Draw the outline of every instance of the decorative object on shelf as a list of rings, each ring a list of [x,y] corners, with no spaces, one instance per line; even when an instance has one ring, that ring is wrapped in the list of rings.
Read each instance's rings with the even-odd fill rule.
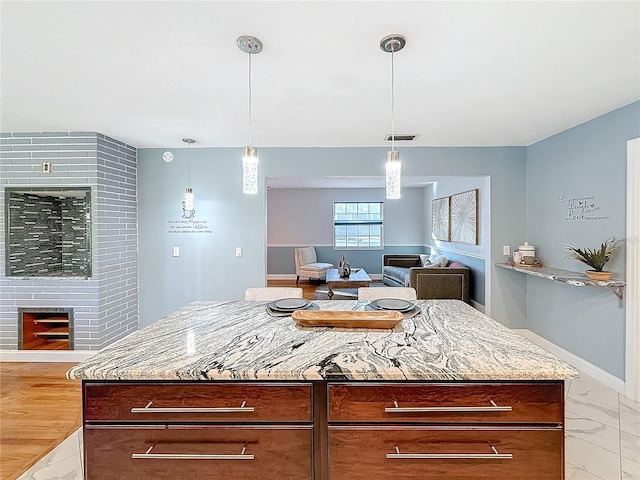
[[[244,155],[242,160],[243,174],[243,193],[248,194],[256,194],[258,190],[258,161],[257,148],[251,145],[252,141],[251,135],[252,133],[252,98],[251,75],[251,55],[260,53],[263,48],[263,43],[257,38],[252,36],[245,35],[238,37],[236,42],[239,49],[243,52],[248,54],[248,106],[249,128],[249,145],[245,146]]]
[[[521,264],[522,262],[522,254],[519,252],[521,251],[515,251],[513,254],[513,263],[517,265]]]
[[[518,252],[520,253],[523,264],[524,263],[525,257],[531,257],[535,258],[535,247],[531,245],[528,244],[528,242],[524,242],[524,244],[519,246],[518,248]]]
[[[455,194],[450,197],[450,242],[478,245],[477,224],[477,208],[478,188],[470,191]]]
[[[401,196],[401,173],[402,165],[399,158],[399,152],[395,151],[394,106],[395,108],[394,97],[394,53],[403,49],[406,43],[406,39],[401,35],[393,34],[384,37],[380,42],[380,47],[384,52],[391,53],[391,151],[387,152],[387,161],[385,171],[386,199],[399,199]]]
[[[604,241],[599,248],[595,249],[585,248],[580,248],[572,244],[570,244],[566,247],[571,257],[593,268],[590,270],[586,270],[586,274],[592,279],[605,281],[611,279],[612,272],[603,270],[605,265],[618,250],[619,241],[613,238]]]
[[[445,197],[432,200],[432,235],[434,239],[444,241],[450,241],[449,214],[449,197]]]
[[[182,209],[183,211],[182,218],[188,219],[192,219],[195,215],[194,202],[194,197],[190,182],[190,148],[192,143],[195,143],[195,140],[191,138],[183,138],[182,141],[188,144],[188,151],[187,155],[188,161],[188,186],[186,189],[184,202],[183,200],[182,205]]]
[[[349,277],[351,273],[351,271],[350,264],[346,261],[345,254],[343,253],[338,265],[338,273],[340,277]]]

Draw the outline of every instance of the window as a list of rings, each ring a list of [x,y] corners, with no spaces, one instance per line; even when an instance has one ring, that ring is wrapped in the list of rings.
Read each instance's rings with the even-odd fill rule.
[[[334,202],[334,248],[347,249],[383,249],[383,202]]]

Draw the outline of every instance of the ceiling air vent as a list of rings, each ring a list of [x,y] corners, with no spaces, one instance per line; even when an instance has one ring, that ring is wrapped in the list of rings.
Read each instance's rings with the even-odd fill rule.
[[[395,141],[413,141],[414,139],[418,137],[418,134],[395,134]],[[389,135],[385,136],[385,141],[391,141],[392,139],[392,134],[387,134]]]

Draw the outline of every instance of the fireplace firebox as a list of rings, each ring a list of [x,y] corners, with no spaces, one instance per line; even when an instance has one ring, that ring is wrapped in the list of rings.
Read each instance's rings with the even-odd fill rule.
[[[18,348],[22,350],[73,350],[73,308],[60,308],[52,307],[50,308],[18,308]]]

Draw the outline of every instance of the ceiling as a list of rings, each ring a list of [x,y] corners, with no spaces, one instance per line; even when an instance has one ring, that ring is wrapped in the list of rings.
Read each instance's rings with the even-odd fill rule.
[[[406,47],[395,55],[395,133],[419,135],[415,141],[400,145],[528,145],[640,98],[640,2],[459,1],[287,1],[283,2],[211,1],[44,1],[1,1],[1,81],[0,126],[3,131],[97,131],[138,147],[183,147],[182,137],[195,137],[197,146],[240,146],[248,144],[248,56],[236,47],[236,37],[247,34],[260,38],[265,50],[252,57],[252,143],[257,146],[382,146],[391,130],[391,55],[380,50],[380,39],[393,32],[406,36]]]

